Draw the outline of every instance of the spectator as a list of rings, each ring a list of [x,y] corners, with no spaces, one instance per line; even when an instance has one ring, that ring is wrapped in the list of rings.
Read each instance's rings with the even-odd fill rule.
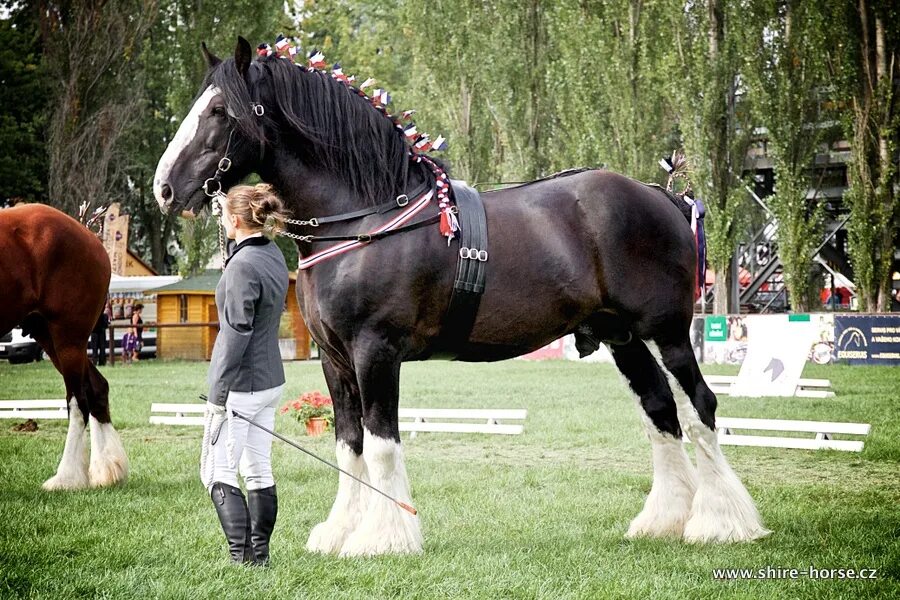
[[[90,342],[92,362],[96,365],[105,366],[106,362],[106,333],[108,329],[110,321],[110,304],[108,299],[105,305],[92,332]]]

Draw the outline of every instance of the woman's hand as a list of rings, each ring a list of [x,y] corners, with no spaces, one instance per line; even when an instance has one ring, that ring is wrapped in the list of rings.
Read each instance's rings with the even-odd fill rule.
[[[226,410],[225,406],[218,405],[211,402],[206,402],[206,415],[211,418],[210,427],[210,444],[215,445],[226,419]]]

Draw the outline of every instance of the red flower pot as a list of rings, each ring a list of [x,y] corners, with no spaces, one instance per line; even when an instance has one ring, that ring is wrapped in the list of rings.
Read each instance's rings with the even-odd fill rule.
[[[307,435],[312,436],[318,436],[323,434],[327,429],[327,420],[324,418],[315,417],[309,419],[306,423],[306,427]]]

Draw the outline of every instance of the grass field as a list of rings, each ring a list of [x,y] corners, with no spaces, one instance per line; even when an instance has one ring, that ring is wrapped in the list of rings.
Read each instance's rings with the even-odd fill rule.
[[[231,566],[213,509],[198,479],[199,429],[148,425],[150,402],[192,402],[204,389],[206,364],[150,362],[104,370],[110,381],[113,417],[131,460],[131,477],[122,488],[46,494],[39,485],[55,472],[65,437],[65,421],[42,421],[38,433],[13,433],[11,419],[0,423],[0,596],[21,598],[513,598],[900,598],[900,369],[872,367],[808,367],[804,376],[832,379],[836,399],[764,399],[720,398],[719,415],[866,422],[873,425],[864,453],[725,447],[725,453],[753,496],[772,535],[754,544],[691,546],[676,540],[624,540],[628,522],[639,512],[650,486],[650,452],[631,396],[612,366],[557,362],[474,365],[440,362],[404,365],[401,392],[402,406],[527,408],[529,413],[523,436],[424,434],[404,443],[414,503],[420,512],[426,539],[424,555],[350,560],[309,554],[303,548],[310,529],[326,517],[336,490],[336,473],[278,441],[273,455],[280,502],[279,522],[272,542],[273,564],[266,570]],[[62,398],[62,380],[46,362],[12,367],[0,362],[0,399]],[[875,580],[715,580],[713,568],[878,568]],[[325,386],[318,364],[289,363],[286,397]],[[328,458],[333,458],[333,438],[303,438],[300,425],[279,416],[278,429]],[[720,367],[709,371],[734,374],[734,368]]]

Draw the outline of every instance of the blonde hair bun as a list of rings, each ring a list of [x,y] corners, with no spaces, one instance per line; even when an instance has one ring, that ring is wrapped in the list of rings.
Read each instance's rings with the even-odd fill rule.
[[[233,187],[227,195],[227,203],[229,212],[239,217],[248,229],[255,231],[261,231],[268,237],[272,238],[280,230],[284,228],[284,222],[287,217],[287,213],[282,202],[270,184],[261,183],[254,186],[245,185]]]

